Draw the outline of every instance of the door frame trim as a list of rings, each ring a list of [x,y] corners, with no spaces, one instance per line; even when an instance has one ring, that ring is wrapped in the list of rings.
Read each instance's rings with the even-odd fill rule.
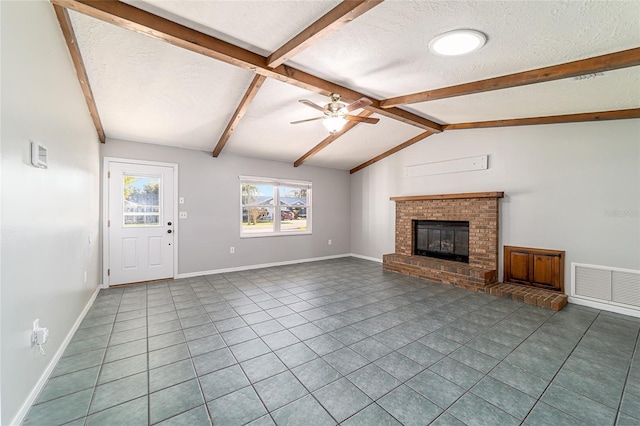
[[[174,234],[173,251],[173,278],[178,279],[178,239],[179,231],[178,210],[179,208],[178,203],[179,199],[178,194],[178,163],[172,163],[122,158],[116,157],[103,157],[102,184],[102,276],[102,288],[109,288],[109,277],[107,272],[110,265],[110,260],[109,256],[110,246],[109,230],[107,226],[107,219],[109,216],[109,180],[107,174],[110,168],[110,163],[122,163],[140,165],[168,167],[173,168],[174,176],[173,180],[174,188],[173,201],[174,226],[173,230]]]

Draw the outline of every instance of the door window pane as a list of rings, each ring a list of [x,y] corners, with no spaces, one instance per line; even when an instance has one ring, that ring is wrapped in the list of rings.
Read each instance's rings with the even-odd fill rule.
[[[160,226],[160,209],[159,196],[161,181],[160,176],[143,176],[123,175],[123,222],[125,226]]]

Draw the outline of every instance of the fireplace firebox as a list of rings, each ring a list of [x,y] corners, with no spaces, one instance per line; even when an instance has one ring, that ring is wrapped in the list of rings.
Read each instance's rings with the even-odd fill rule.
[[[413,220],[414,240],[413,255],[423,256],[455,261],[460,262],[469,263],[469,222],[461,221],[444,221],[422,220]]]

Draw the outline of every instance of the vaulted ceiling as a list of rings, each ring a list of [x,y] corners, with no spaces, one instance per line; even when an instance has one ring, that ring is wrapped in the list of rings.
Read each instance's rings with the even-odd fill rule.
[[[463,128],[506,126],[640,117],[640,1],[394,1],[390,0],[304,1],[119,1],[52,0],[101,140],[111,138],[209,151],[216,157],[231,154],[356,171],[413,143],[426,143],[440,133]],[[289,123],[322,114],[298,102],[302,98],[324,106],[331,92],[339,93],[347,103],[366,95],[373,104],[354,113],[381,119],[377,125],[349,122],[342,131],[331,136],[318,120],[294,125]],[[474,53],[457,57],[439,56],[428,49],[429,41],[445,31],[471,28],[486,34],[488,44]]]

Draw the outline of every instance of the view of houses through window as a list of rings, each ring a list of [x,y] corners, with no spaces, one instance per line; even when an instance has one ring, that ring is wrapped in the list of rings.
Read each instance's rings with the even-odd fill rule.
[[[123,178],[123,220],[124,226],[156,226],[160,225],[160,214],[159,191],[161,181],[160,177],[150,176],[137,176],[125,175]]]
[[[311,234],[311,182],[289,181],[267,178],[255,178],[241,177],[241,204],[242,217],[241,236],[286,235],[300,233]]]

